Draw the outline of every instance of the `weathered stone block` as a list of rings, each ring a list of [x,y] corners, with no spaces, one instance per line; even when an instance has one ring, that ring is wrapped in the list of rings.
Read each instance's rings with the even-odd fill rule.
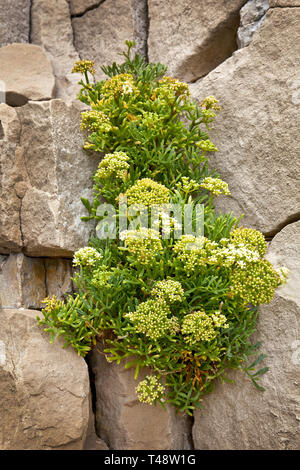
[[[260,316],[254,341],[262,341],[262,351],[268,355],[264,362],[270,369],[261,379],[260,384],[265,388],[264,392],[258,391],[247,376],[241,372],[231,373],[230,377],[235,379],[235,384],[218,384],[214,392],[203,400],[203,410],[195,412],[195,423],[193,429],[195,449],[228,449],[271,450],[298,449],[300,444],[299,428],[300,410],[299,379],[300,357],[300,342],[299,338],[300,314],[299,278],[300,266],[300,221],[286,227],[276,236],[270,245],[268,257],[277,266],[285,265],[291,270],[290,281],[278,290],[275,298],[271,303],[260,308]]]
[[[167,406],[165,411],[159,406],[151,406],[139,402],[134,389],[149,371],[145,370],[141,371],[138,380],[134,380],[134,369],[124,369],[124,364],[119,365],[108,363],[104,355],[100,354],[94,350],[91,358],[91,366],[95,377],[96,399],[96,426],[97,434],[113,449],[159,449],[167,450],[176,449],[190,449],[190,419],[185,415],[178,415],[173,407]]]
[[[54,345],[49,343],[49,335],[43,332],[38,326],[35,317],[39,312],[24,310],[0,310],[0,446],[2,450],[82,449],[85,441],[89,417],[89,380],[87,367],[84,360],[71,349],[62,349],[62,340],[57,341]]]
[[[192,95],[200,100],[209,95],[215,95],[220,101],[222,109],[210,134],[212,140],[220,150],[210,156],[210,165],[217,169],[231,190],[231,197],[220,197],[216,199],[216,208],[226,212],[233,211],[235,215],[245,214],[243,223],[258,229],[269,235],[273,234],[285,224],[296,219],[300,212],[299,181],[300,177],[299,142],[298,136],[300,123],[299,108],[300,104],[299,81],[300,66],[298,44],[300,37],[299,23],[300,19],[300,9],[289,9],[275,8],[268,11],[265,20],[248,47],[241,49],[206,77],[191,86]]]

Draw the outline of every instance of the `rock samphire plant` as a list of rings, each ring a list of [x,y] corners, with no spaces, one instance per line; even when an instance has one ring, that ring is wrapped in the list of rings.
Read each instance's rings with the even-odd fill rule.
[[[131,58],[132,43],[128,41],[123,64],[101,67],[109,79],[94,83],[94,64],[90,61],[79,61],[72,70],[83,74],[79,99],[89,107],[82,114],[81,126],[86,136],[85,150],[98,152],[102,159],[94,176],[94,201],[82,200],[89,214],[84,219],[97,221],[97,236],[91,239],[88,247],[80,248],[74,255],[76,294],[61,301],[54,297],[46,299],[40,322],[51,335],[51,340],[63,334],[67,346],[72,345],[82,357],[93,348],[98,348],[110,362],[124,363],[125,368],[134,367],[136,379],[141,367],[147,367],[150,373],[138,383],[136,390],[140,400],[149,404],[172,403],[179,411],[191,414],[195,407],[200,407],[201,397],[212,391],[216,377],[226,381],[226,369],[242,369],[259,389],[258,378],[268,368],[255,369],[265,356],[260,353],[255,361],[249,359],[257,354],[259,344],[252,344],[249,338],[255,329],[259,304],[271,302],[276,288],[286,280],[285,268],[275,269],[265,257],[267,245],[263,235],[255,229],[238,227],[240,221],[231,214],[215,214],[213,197],[229,194],[228,187],[208,165],[208,154],[218,150],[208,137],[209,126],[219,110],[218,101],[212,96],[205,98],[199,106],[190,99],[188,85],[165,75],[166,69],[162,64],[146,63],[138,54]],[[189,218],[191,223],[189,233],[181,233]],[[149,208],[156,210],[154,220],[149,215]],[[195,229],[199,221],[203,221],[201,232]]]

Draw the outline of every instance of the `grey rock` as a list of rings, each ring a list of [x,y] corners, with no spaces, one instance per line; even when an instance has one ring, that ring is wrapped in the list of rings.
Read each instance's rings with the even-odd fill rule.
[[[249,0],[243,7],[240,11],[240,26],[237,32],[237,41],[239,48],[249,45],[255,32],[260,28],[265,18],[265,14],[269,8],[269,0]]]
[[[30,0],[0,0],[0,47],[13,43],[29,43],[30,6]]]

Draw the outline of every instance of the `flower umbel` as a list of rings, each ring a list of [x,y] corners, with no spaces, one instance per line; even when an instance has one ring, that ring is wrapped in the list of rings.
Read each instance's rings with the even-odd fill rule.
[[[95,65],[93,61],[89,60],[79,60],[81,61],[76,61],[74,66],[72,70],[72,73],[79,73],[83,74],[86,72],[90,72],[93,76],[95,73]]]
[[[129,158],[126,153],[119,151],[110,154],[106,154],[103,160],[99,164],[98,169],[95,174],[94,178],[96,181],[109,178],[113,176],[114,177],[120,179],[125,179],[129,168],[129,164],[128,162]]]
[[[221,195],[222,194],[226,195],[230,195],[230,192],[228,188],[228,184],[224,181],[219,178],[208,177],[204,178],[200,185],[201,187],[208,190],[213,194],[217,196]]]
[[[156,376],[146,376],[145,379],[140,382],[136,388],[136,392],[139,398],[139,402],[150,404],[150,405],[155,404],[155,402],[163,397],[165,391],[165,387],[159,381]]]
[[[73,260],[73,265],[76,266],[80,266],[85,267],[89,266],[91,267],[95,265],[95,264],[103,259],[103,255],[98,251],[94,248],[90,247],[84,247],[75,252]]]
[[[157,205],[164,204],[169,202],[170,193],[169,189],[165,186],[149,178],[143,178],[145,179],[138,180],[135,185],[128,189],[126,193],[128,205],[139,204],[149,207],[152,205]]]

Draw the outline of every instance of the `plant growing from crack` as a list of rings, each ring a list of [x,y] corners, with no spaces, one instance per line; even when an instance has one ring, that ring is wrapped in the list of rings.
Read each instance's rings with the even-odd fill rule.
[[[62,301],[52,298],[45,299],[44,318],[38,321],[51,335],[51,340],[60,335],[84,357],[92,348],[98,348],[110,362],[124,363],[126,368],[134,367],[136,379],[141,367],[147,367],[150,373],[138,385],[136,390],[140,400],[148,404],[171,403],[181,412],[192,414],[193,408],[201,406],[201,397],[212,391],[217,377],[226,382],[226,369],[240,369],[247,373],[256,387],[263,389],[256,381],[268,368],[253,371],[265,356],[261,354],[251,364],[250,357],[257,353],[260,344],[252,344],[249,338],[254,331],[258,313],[257,306],[272,301],[275,289],[285,281],[287,273],[284,268],[277,270],[265,258],[267,244],[262,234],[250,228],[238,227],[239,221],[231,214],[216,214],[213,204],[214,196],[230,194],[226,183],[208,168],[208,154],[218,150],[208,137],[209,126],[220,108],[215,97],[206,97],[199,106],[190,99],[188,85],[165,75],[166,68],[160,64],[146,63],[138,54],[131,58],[132,42],[128,42],[123,63],[101,68],[109,78],[94,84],[87,74],[94,74],[94,64],[90,61],[79,61],[72,70],[83,73],[79,99],[90,108],[83,112],[81,126],[86,135],[85,150],[104,154],[94,175],[94,201],[82,200],[89,214],[83,220],[96,220],[101,227],[106,215],[98,212],[103,198],[113,207],[116,227],[122,200],[126,199],[128,206],[124,217],[131,226],[114,237],[91,238],[89,246],[76,251],[73,262],[77,269],[74,279],[78,292]],[[202,234],[175,235],[184,222],[167,212],[171,203],[183,208],[187,203],[194,208],[201,202],[203,208],[204,224]],[[162,204],[155,227],[142,227],[140,218],[133,215],[141,204],[147,208]],[[169,224],[168,236],[164,236],[163,225],[166,220]],[[194,224],[200,215],[192,211]]]

